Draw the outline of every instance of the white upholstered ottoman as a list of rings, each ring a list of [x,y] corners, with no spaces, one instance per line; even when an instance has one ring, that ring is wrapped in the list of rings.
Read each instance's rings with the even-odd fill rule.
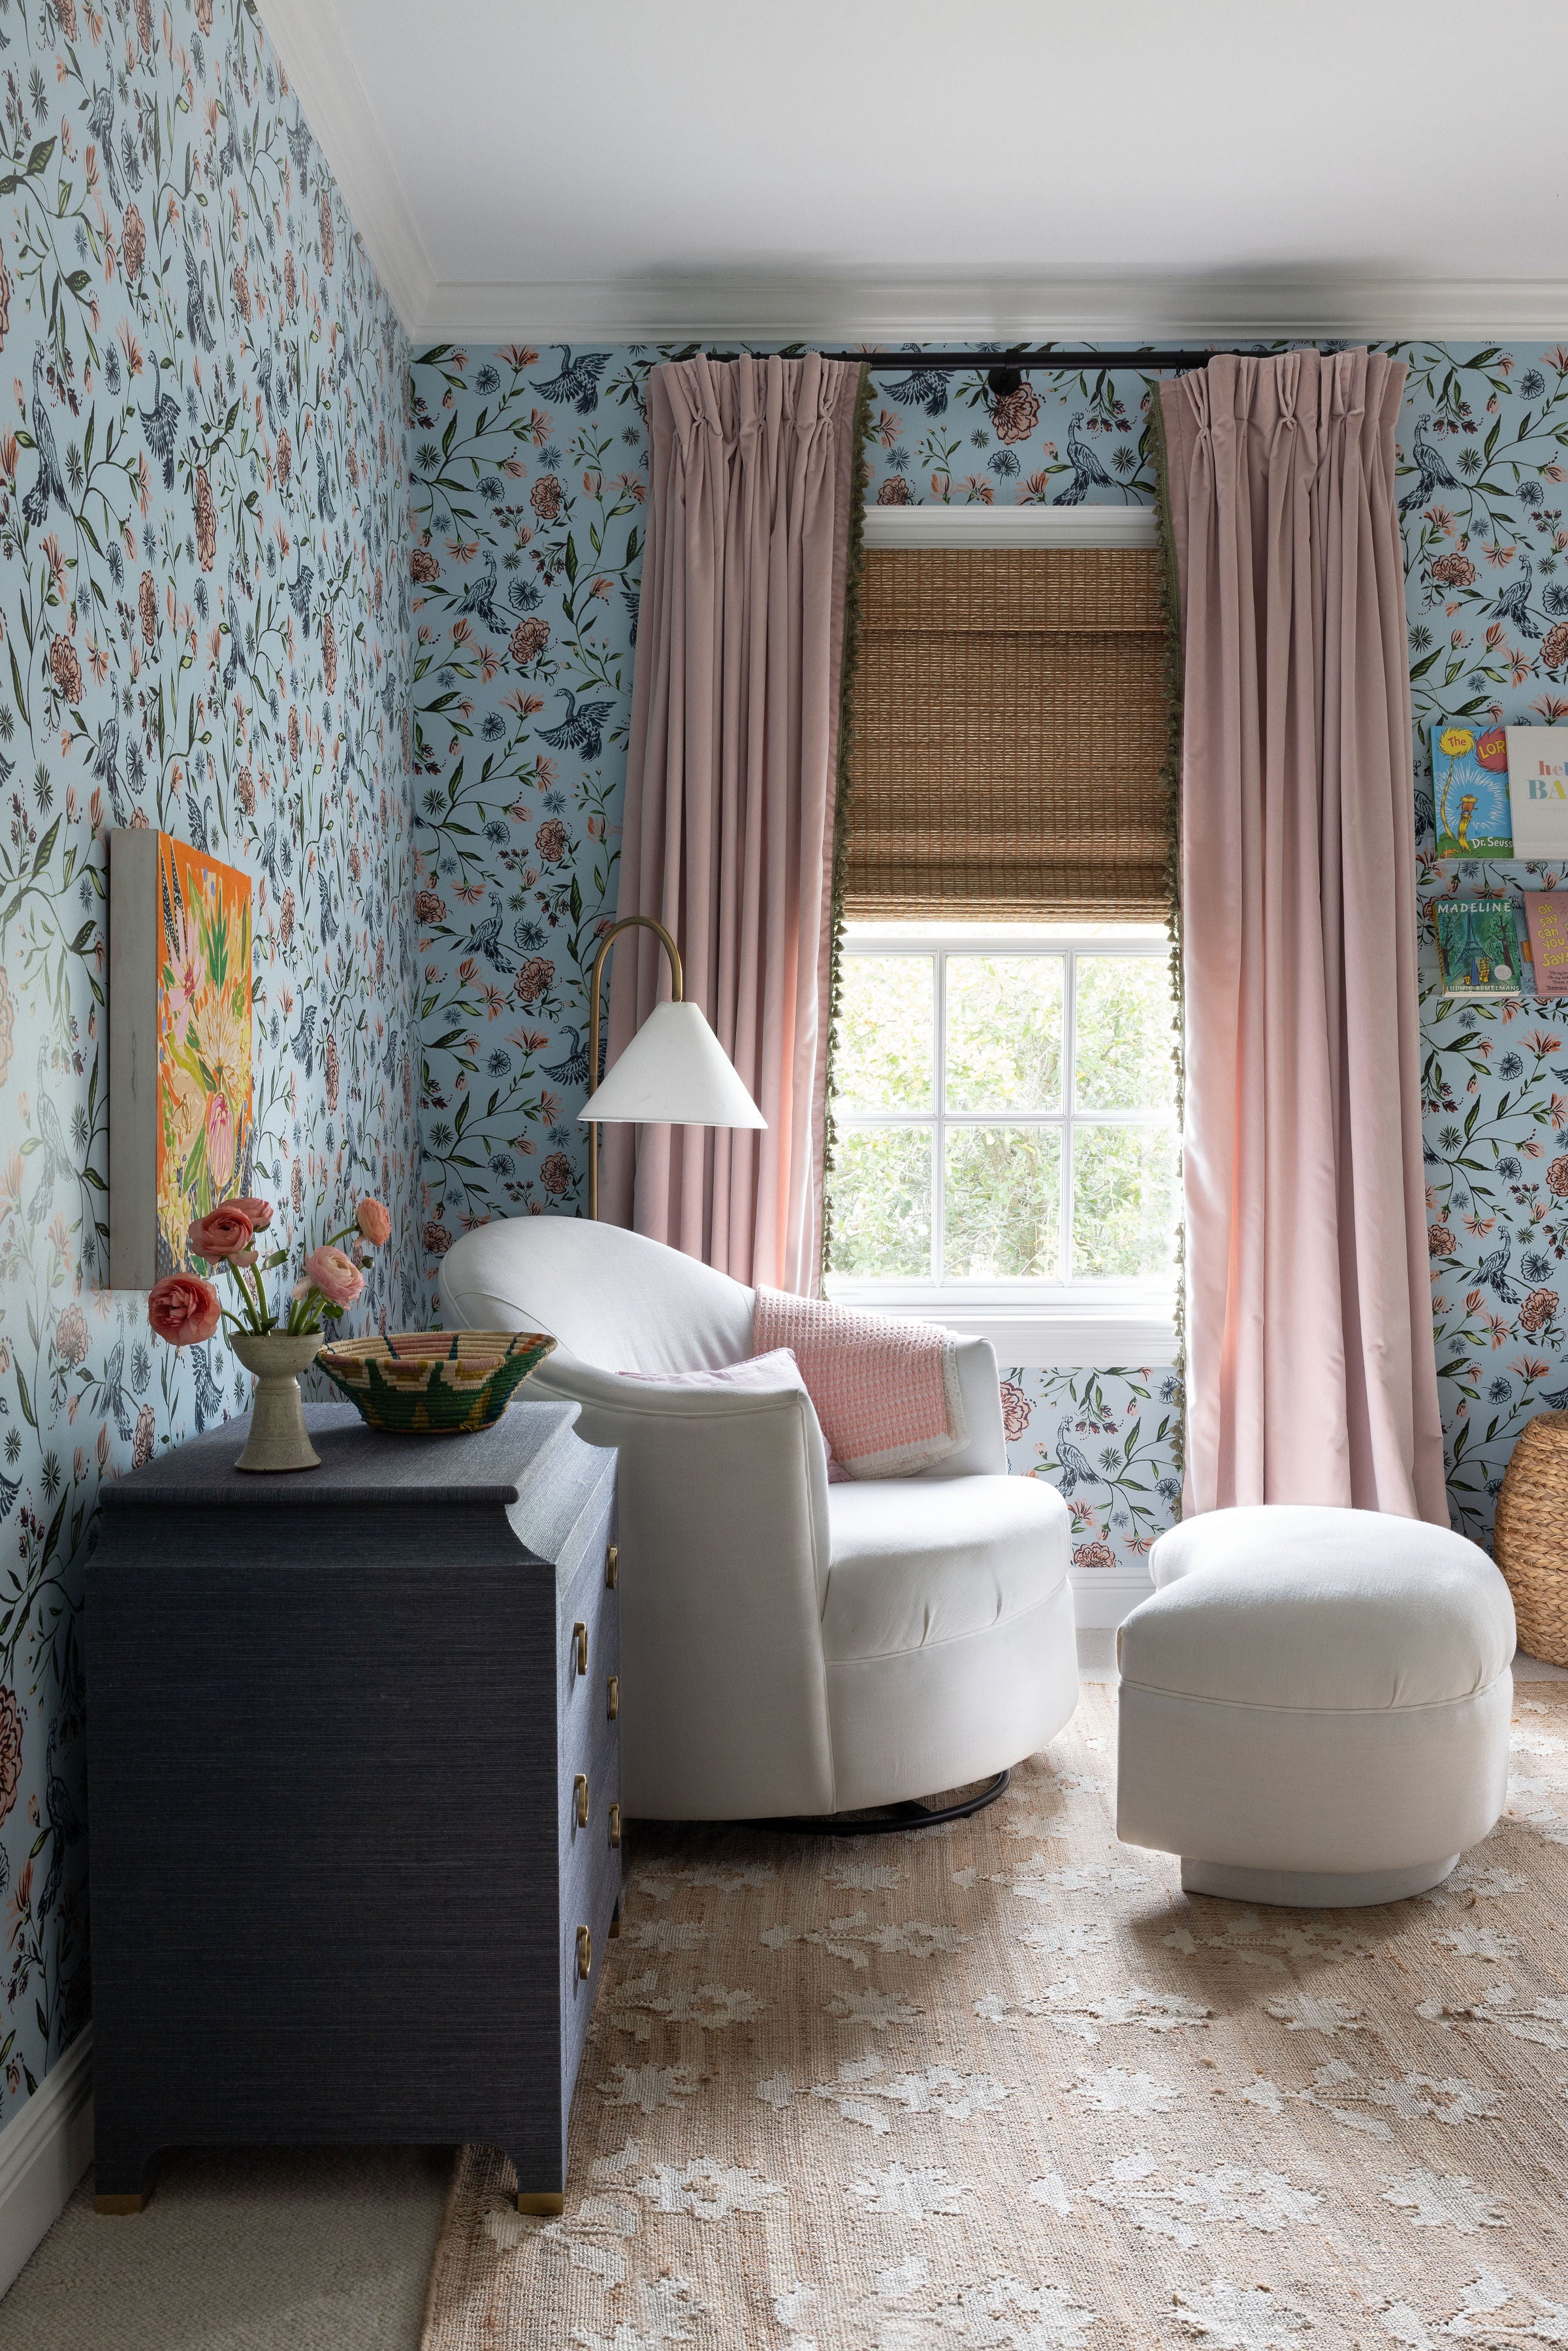
[[[1165,1534],[1150,1554],[1156,1591],[1121,1626],[1118,1834],[1124,1842],[1180,1854],[1186,1890],[1251,1901],[1334,1907],[1398,1900],[1437,1884],[1499,1819],[1505,1797],[1516,1627],[1503,1576],[1479,1548],[1453,1532],[1404,1518],[1330,1508],[1267,1505],[1204,1513]]]

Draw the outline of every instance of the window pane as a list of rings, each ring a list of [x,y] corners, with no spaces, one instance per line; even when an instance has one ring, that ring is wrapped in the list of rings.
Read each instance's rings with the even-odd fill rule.
[[[928,1280],[932,1273],[932,1136],[930,1128],[841,1128],[836,1142],[836,1165],[827,1179],[831,1208],[831,1263],[834,1273],[864,1277],[904,1276]]]
[[[1051,1111],[1061,1107],[1062,1044],[1063,963],[1060,957],[1040,956],[948,956],[946,963],[946,1103],[950,1109],[967,1112],[1002,1110]]]
[[[945,1275],[949,1280],[1003,1280],[1023,1278],[1060,1279],[1060,1135],[1053,1128],[993,1126],[946,1129],[945,1187]]]
[[[1073,1130],[1072,1276],[1077,1279],[1147,1279],[1169,1276],[1174,1267],[1176,1139],[1170,1129],[1155,1126],[1082,1125]]]
[[[1080,955],[1076,967],[1075,1107],[1082,1111],[1174,1111],[1173,1016],[1168,960],[1164,955],[1147,956]]]
[[[929,1111],[933,1105],[934,960],[929,956],[846,954],[841,966],[841,1015],[836,1036],[833,1071],[835,1099],[848,1108],[873,1111]]]

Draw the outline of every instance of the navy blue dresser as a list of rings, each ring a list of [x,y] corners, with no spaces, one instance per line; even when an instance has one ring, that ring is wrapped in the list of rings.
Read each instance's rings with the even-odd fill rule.
[[[571,1404],[517,1405],[484,1434],[416,1438],[372,1434],[348,1405],[307,1408],[320,1470],[276,1476],[235,1473],[245,1425],[231,1422],[104,1489],[102,1538],[88,1572],[87,1611],[97,2199],[101,2210],[139,2210],[162,2147],[256,2143],[496,2144],[514,2160],[522,2210],[561,2210],[568,2114],[608,1936],[618,1930],[621,1864],[614,1454],[580,1441]]]

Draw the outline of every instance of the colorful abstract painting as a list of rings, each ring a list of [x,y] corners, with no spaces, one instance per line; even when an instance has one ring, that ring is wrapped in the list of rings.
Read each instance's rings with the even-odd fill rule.
[[[159,1274],[187,1265],[187,1226],[225,1196],[250,1193],[253,1148],[251,996],[252,941],[250,877],[167,835],[160,835],[158,865],[160,932],[157,1015],[158,1042],[156,1184]]]

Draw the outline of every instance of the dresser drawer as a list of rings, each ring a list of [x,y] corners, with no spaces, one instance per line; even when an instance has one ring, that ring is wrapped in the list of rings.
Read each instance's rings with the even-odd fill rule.
[[[601,1547],[596,1573],[579,1575],[563,1599],[558,1629],[558,1705],[559,1745],[563,1757],[572,1758],[571,1769],[582,1769],[581,1759],[592,1751],[600,1727],[617,1719],[619,1708],[619,1594],[605,1583]]]
[[[560,1975],[564,2076],[569,2084],[574,2081],[583,2039],[593,2007],[612,1921],[621,1893],[619,1742],[615,1726],[607,1724],[586,1761],[587,1822],[578,1822],[574,1779],[566,1791],[567,1824],[561,1836],[559,1909],[561,1930]],[[586,1928],[589,1977],[580,1974],[579,1937]]]

